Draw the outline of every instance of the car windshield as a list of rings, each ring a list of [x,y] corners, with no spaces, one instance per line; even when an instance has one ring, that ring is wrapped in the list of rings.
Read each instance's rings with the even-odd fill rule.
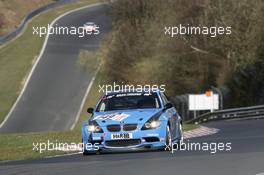
[[[110,111],[115,110],[134,109],[153,108],[160,108],[160,102],[158,97],[156,93],[120,93],[112,95],[107,95],[102,97],[100,102],[98,106],[96,111],[99,112]]]

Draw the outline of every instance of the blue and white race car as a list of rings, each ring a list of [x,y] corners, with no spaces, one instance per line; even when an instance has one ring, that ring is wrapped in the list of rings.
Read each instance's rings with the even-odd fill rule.
[[[103,151],[126,151],[152,149],[159,149],[159,150],[170,147],[174,143],[182,141],[183,136],[182,127],[182,121],[176,110],[170,102],[164,93],[158,90],[156,91],[143,91],[139,92],[135,91],[121,91],[109,93],[101,97],[101,98],[95,109],[91,108],[88,108],[87,112],[93,115],[86,121],[82,124],[82,132],[83,154],[95,153]]]

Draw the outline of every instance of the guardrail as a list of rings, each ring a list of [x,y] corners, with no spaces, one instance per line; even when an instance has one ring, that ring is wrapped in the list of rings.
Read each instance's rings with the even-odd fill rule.
[[[216,111],[203,114],[196,118],[188,121],[185,123],[199,123],[211,121],[229,119],[243,118],[252,117],[264,117],[264,105],[260,105],[258,106],[244,107],[240,108],[236,108],[221,110]]]
[[[67,3],[70,3],[75,1],[77,0],[57,0],[57,1],[46,5],[34,10],[25,16],[24,18],[18,27],[13,31],[3,36],[0,36],[0,45],[5,43],[11,40],[20,34],[28,21],[35,16],[43,12],[56,7],[63,5]]]

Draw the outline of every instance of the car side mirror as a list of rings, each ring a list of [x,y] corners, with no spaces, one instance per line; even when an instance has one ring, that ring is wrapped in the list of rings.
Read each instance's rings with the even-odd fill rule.
[[[92,114],[94,111],[94,109],[92,108],[88,108],[87,111],[88,113]]]
[[[168,103],[164,106],[164,110],[166,110],[173,107],[172,103]]]

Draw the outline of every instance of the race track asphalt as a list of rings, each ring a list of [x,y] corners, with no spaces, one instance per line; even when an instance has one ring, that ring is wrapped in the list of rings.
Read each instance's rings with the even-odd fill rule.
[[[104,5],[100,5],[73,12],[61,18],[56,22],[57,26],[69,27],[73,26],[77,27],[82,26],[87,22],[94,22],[99,26],[100,34],[98,35],[88,35],[82,38],[77,35],[50,35],[44,52],[34,71],[24,92],[8,119],[0,129],[0,133],[18,133],[25,132],[46,131],[65,130],[70,129],[74,122],[84,96],[93,75],[88,71],[78,64],[78,59],[79,51],[82,50],[96,51],[102,38],[111,28],[111,21],[107,12],[107,7]],[[37,37],[39,36],[33,35],[31,37]]]
[[[129,153],[122,153],[95,155],[89,156],[75,155],[41,159],[37,160],[16,161],[0,163],[0,174],[11,175],[11,174],[28,175],[34,174],[63,175],[81,174],[98,175],[117,175],[121,174],[132,175],[163,175],[167,174],[196,175],[256,175],[264,172],[264,119],[260,120],[228,121],[221,121],[205,124],[205,126],[219,128],[221,131],[214,135],[197,138],[187,141],[191,143],[203,142],[212,143],[221,142],[225,143],[230,142],[232,146],[231,151],[219,151],[213,154],[207,151],[178,151],[172,155],[170,152],[151,152]]]

